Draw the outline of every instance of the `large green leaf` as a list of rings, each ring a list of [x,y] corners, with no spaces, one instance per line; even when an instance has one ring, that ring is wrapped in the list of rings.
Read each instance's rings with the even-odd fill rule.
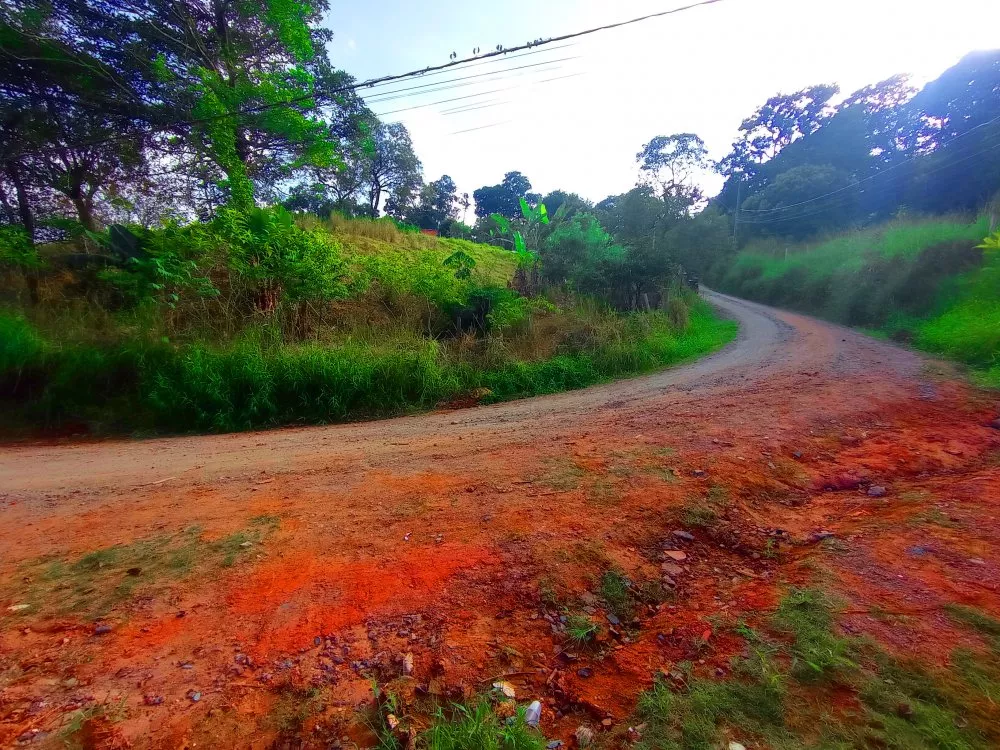
[[[533,215],[533,211],[527,202],[524,197],[520,197],[519,200],[521,211],[523,216],[526,221],[531,221]]]
[[[523,237],[521,233],[516,230],[513,234],[515,251],[518,253],[526,252],[526,244]]]
[[[508,234],[510,231],[510,223],[508,219],[500,214],[494,213],[490,215],[491,219],[495,222],[503,234]]]

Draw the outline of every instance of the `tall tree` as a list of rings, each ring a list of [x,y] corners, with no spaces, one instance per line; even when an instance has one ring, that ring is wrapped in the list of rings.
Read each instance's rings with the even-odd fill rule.
[[[735,173],[754,175],[758,166],[773,158],[786,146],[798,139],[815,132],[834,111],[828,104],[829,100],[840,91],[837,85],[816,85],[791,94],[779,94],[770,98],[739,126],[741,136],[733,145],[732,152],[720,162],[719,167],[722,174],[729,176]]]
[[[670,204],[676,212],[685,211],[703,200],[700,188],[693,184],[693,178],[700,171],[708,169],[712,164],[703,140],[693,133],[682,133],[668,136],[656,136],[643,146],[635,158],[639,164],[640,182],[654,188],[666,205]]]
[[[508,219],[515,219],[521,215],[520,201],[523,197],[529,204],[534,205],[540,201],[540,196],[531,192],[532,185],[528,178],[519,171],[513,171],[506,173],[500,184],[491,186],[484,186],[474,191],[473,195],[476,205],[475,212],[477,217],[483,218],[495,213],[503,216]]]
[[[373,133],[370,155],[363,165],[363,180],[367,194],[369,208],[373,216],[377,215],[384,197],[392,203],[386,209],[401,216],[413,202],[416,192],[422,184],[422,164],[415,154],[410,134],[402,123],[378,124]]]

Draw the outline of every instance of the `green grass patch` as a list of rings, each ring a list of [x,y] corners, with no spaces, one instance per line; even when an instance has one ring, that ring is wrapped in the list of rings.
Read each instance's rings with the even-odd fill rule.
[[[722,514],[731,502],[727,489],[720,485],[712,485],[704,497],[692,496],[687,498],[681,510],[680,520],[687,527],[694,528],[711,529],[717,525]]]
[[[872,643],[835,634],[836,601],[817,589],[790,590],[770,620],[770,631],[761,633],[739,623],[734,631],[748,641],[743,655],[733,660],[731,676],[720,682],[688,671],[681,679],[661,679],[640,698],[636,721],[646,722],[646,731],[636,747],[642,750],[705,750],[723,747],[732,739],[750,747],[769,747],[775,750],[873,748],[900,750],[984,750],[998,746],[1000,731],[996,722],[996,699],[1000,692],[1000,666],[962,649],[954,652],[949,669],[935,670],[893,658]],[[997,623],[977,612],[957,609],[952,614],[971,627],[991,635]]]
[[[612,569],[604,572],[601,578],[599,593],[606,605],[608,610],[623,622],[630,621],[634,615],[636,603],[628,579],[621,573]]]
[[[138,596],[156,597],[167,591],[171,584],[209,570],[232,566],[247,555],[277,527],[279,521],[271,516],[253,520],[248,528],[214,541],[204,541],[199,527],[191,527],[177,534],[154,537],[92,551],[77,558],[47,558],[24,565],[23,576],[30,580],[26,591],[10,592],[10,596],[25,599],[32,606],[22,612],[24,616],[73,614],[89,620],[102,619]]]
[[[1000,621],[972,607],[958,604],[949,604],[945,608],[950,617],[957,622],[974,630],[988,642],[994,652],[1000,655]]]
[[[567,637],[571,644],[578,647],[588,644],[596,637],[599,631],[599,626],[591,618],[584,614],[572,614],[567,617],[565,628]]]

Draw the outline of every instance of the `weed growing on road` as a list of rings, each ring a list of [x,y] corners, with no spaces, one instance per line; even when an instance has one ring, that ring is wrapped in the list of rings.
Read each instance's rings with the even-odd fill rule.
[[[599,626],[589,616],[582,614],[572,614],[568,616],[566,624],[566,634],[571,644],[578,647],[589,643],[596,637],[599,631]]]
[[[605,571],[602,576],[600,586],[600,595],[604,600],[610,612],[624,622],[629,620],[633,617],[635,609],[635,601],[631,591],[628,579],[621,573],[613,569]]]
[[[721,515],[730,502],[728,491],[722,485],[712,485],[705,497],[690,497],[686,500],[681,512],[680,520],[685,526],[694,528],[711,529],[717,524]]]

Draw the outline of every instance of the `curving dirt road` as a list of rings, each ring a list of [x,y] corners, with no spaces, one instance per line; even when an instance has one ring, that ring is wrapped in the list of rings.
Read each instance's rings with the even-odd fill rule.
[[[324,466],[331,460],[354,459],[385,461],[404,460],[421,442],[488,436],[490,440],[530,441],[555,429],[578,429],[580,422],[620,414],[633,408],[644,411],[667,400],[738,393],[780,377],[800,378],[830,368],[845,376],[877,367],[880,375],[914,377],[922,360],[910,352],[871,340],[852,331],[708,291],[704,296],[725,314],[740,321],[740,338],[722,351],[687,365],[650,375],[576,391],[477,408],[366,423],[322,427],[290,428],[263,432],[135,441],[131,440],[5,449],[0,456],[0,486],[9,492],[36,492],[138,487],[162,480],[184,484],[252,474],[261,470],[289,472]]]
[[[657,671],[696,656],[707,673],[726,669],[738,639],[712,629],[713,615],[756,622],[772,608],[786,585],[806,583],[825,570],[851,605],[843,625],[934,664],[971,637],[942,615],[943,604],[959,601],[1000,615],[1000,432],[989,427],[997,399],[972,390],[941,364],[843,328],[708,292],[706,298],[742,323],[739,341],[709,358],[657,374],[561,395],[371,423],[203,437],[4,447],[0,456],[0,742],[61,742],[57,734],[79,710],[121,706],[90,714],[83,730],[111,747],[319,746],[347,735],[364,747],[369,740],[355,712],[370,695],[370,679],[391,683],[405,705],[426,694],[443,698],[469,696],[504,674],[523,698],[544,698],[543,731],[563,740],[581,723],[622,722]],[[631,632],[606,626],[596,651],[568,662],[559,612],[581,611],[605,624],[609,605],[595,594],[608,569],[667,593],[638,603]],[[875,607],[911,616],[891,626],[867,613]],[[664,563],[663,544],[683,548],[683,564]],[[820,531],[836,535],[837,549],[816,543]],[[693,542],[671,535],[683,527]]]

